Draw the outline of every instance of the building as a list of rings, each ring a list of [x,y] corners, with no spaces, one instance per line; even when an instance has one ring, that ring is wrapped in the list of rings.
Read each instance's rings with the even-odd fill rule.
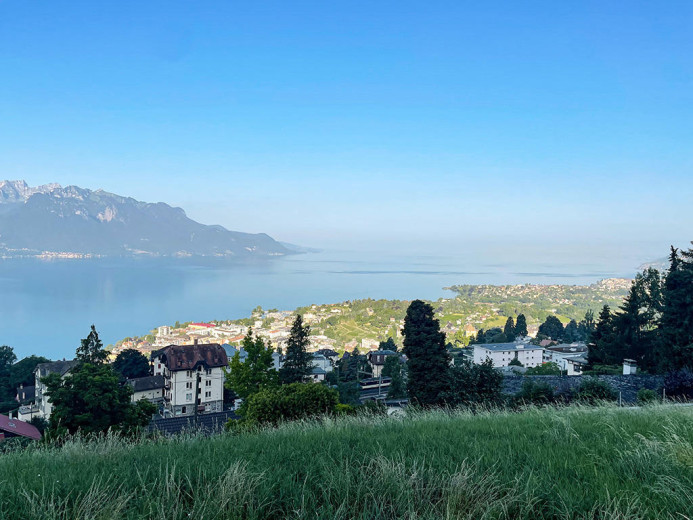
[[[150,376],[138,378],[128,379],[127,382],[133,389],[133,393],[130,399],[134,402],[145,399],[155,404],[161,404],[164,402],[165,380],[164,375],[156,375],[154,376]]]
[[[31,424],[17,419],[13,419],[5,415],[0,415],[0,442],[6,439],[14,437],[23,437],[35,440],[39,440],[41,435],[37,428]]]
[[[333,371],[333,365],[331,361],[325,356],[321,354],[313,353],[312,356],[312,360],[313,366],[319,368],[326,373]]]
[[[239,348],[233,346],[225,343],[222,347],[225,351],[227,355],[228,360],[231,361],[234,357],[236,353],[239,353],[239,359],[241,363],[245,363],[248,355],[245,349],[241,347]],[[280,370],[282,363],[282,356],[277,351],[273,351],[272,355],[273,361],[273,368],[276,370]]]
[[[313,366],[311,374],[311,380],[314,382],[321,382],[325,380],[327,372],[323,369],[317,366]]]
[[[223,347],[218,344],[195,344],[191,345],[170,345],[153,352],[151,356],[154,376],[163,376],[164,380],[163,404],[165,413],[175,416],[202,413],[221,412],[223,408],[223,390],[225,377],[224,368],[228,366],[228,357]]]
[[[367,354],[368,362],[371,368],[372,373],[372,377],[376,378],[380,377],[381,373],[386,361],[387,357],[392,356],[396,356],[399,354],[397,352],[390,350],[378,350],[376,351],[372,351]]]
[[[48,420],[52,411],[52,405],[49,399],[45,394],[46,386],[41,381],[41,379],[52,373],[58,373],[63,379],[78,362],[75,360],[64,360],[38,364],[34,370],[35,380],[35,404],[38,412],[38,416]]]
[[[543,361],[543,355],[544,349],[534,345],[523,343],[513,343],[483,344],[474,345],[474,351],[473,360],[475,364],[480,364],[489,359],[493,362],[493,367],[507,367],[511,361],[516,360],[520,362],[524,367],[529,368],[535,367],[541,365]]]

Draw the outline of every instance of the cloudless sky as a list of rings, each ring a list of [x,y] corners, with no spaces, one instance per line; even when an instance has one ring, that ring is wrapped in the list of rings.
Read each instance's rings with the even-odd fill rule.
[[[425,243],[434,249],[490,241],[544,247],[573,240],[590,247],[607,242],[665,254],[668,243],[685,245],[693,236],[693,1],[528,1],[524,2],[406,1],[128,1],[0,0],[0,179],[26,179],[31,185],[52,182],[104,189],[148,201],[164,201],[184,208],[193,219],[243,231],[266,232],[278,239],[317,246],[345,243],[396,248]]]

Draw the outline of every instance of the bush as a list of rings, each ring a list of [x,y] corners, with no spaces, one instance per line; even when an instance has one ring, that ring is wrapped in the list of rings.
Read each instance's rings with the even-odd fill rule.
[[[676,398],[689,400],[693,399],[693,373],[688,368],[668,373],[665,378],[664,385],[667,396]]]
[[[658,400],[658,394],[653,390],[645,388],[640,388],[637,393],[637,402],[642,405],[648,404],[652,404]]]
[[[535,367],[528,368],[524,375],[561,375],[561,370],[558,364],[554,362],[547,362]]]
[[[243,420],[250,424],[264,425],[268,424],[275,425],[284,421],[303,419],[336,412],[338,401],[338,392],[322,384],[308,383],[293,383],[272,389],[263,390],[252,395],[244,402]]]
[[[618,393],[612,386],[605,382],[594,378],[588,378],[581,383],[576,395],[577,399],[586,403],[594,404],[600,401],[613,401],[618,397]]]
[[[550,385],[544,382],[536,382],[532,380],[525,380],[520,391],[515,396],[516,403],[534,404],[539,405],[551,403],[555,400],[554,390]]]

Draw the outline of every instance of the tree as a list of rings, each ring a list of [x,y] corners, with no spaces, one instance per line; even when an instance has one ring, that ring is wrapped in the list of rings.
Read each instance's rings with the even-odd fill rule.
[[[113,368],[125,379],[139,378],[148,376],[150,373],[150,367],[148,359],[138,351],[134,349],[126,349],[118,354],[113,364]]]
[[[563,340],[567,343],[571,343],[579,340],[579,333],[578,324],[575,319],[571,319],[569,323],[565,327],[563,335]]]
[[[523,337],[528,335],[527,323],[526,318],[524,314],[519,314],[516,321],[515,328],[515,335],[518,336],[523,336]]]
[[[480,364],[475,364],[468,360],[464,360],[456,364],[450,371],[450,387],[443,395],[444,402],[451,406],[470,406],[482,404],[487,405],[499,405],[502,401],[502,387],[503,375],[493,367],[493,362],[488,359]]]
[[[693,249],[679,253],[677,249],[672,247],[669,259],[670,267],[664,279],[662,289],[662,304],[657,345],[657,366],[662,371],[674,371],[684,369],[693,370],[693,296]]]
[[[483,328],[482,328],[478,330],[478,331],[475,338],[469,343],[472,344],[484,344],[486,341],[485,332]]]
[[[514,321],[512,317],[508,317],[505,324],[503,331],[507,342],[513,342],[516,337],[515,326]]]
[[[379,344],[379,350],[390,350],[396,352],[397,352],[397,346],[392,337],[388,337],[386,341],[381,341]]]
[[[13,401],[15,395],[11,379],[12,368],[17,359],[12,347],[4,345],[0,347],[0,410],[5,411],[16,407],[16,402]]]
[[[513,358],[508,364],[508,366],[513,366],[524,367],[524,366],[517,358]]]
[[[76,359],[81,362],[93,364],[105,362],[108,356],[107,352],[103,350],[103,345],[99,337],[94,325],[92,325],[91,330],[87,338],[82,339],[81,343],[76,352]]]
[[[383,377],[388,377],[392,379],[388,390],[387,397],[391,399],[400,399],[406,397],[406,391],[402,364],[399,356],[392,355],[387,357],[384,364],[382,372]]]
[[[279,378],[282,384],[289,384],[297,382],[307,382],[312,372],[312,355],[306,351],[309,344],[310,327],[307,325],[303,325],[302,317],[299,313],[294,320],[287,343],[286,355],[283,365],[279,371]]]
[[[225,386],[235,392],[237,396],[245,400],[251,395],[259,391],[277,386],[278,382],[278,374],[274,367],[272,346],[266,344],[261,337],[253,337],[251,328],[242,342],[242,347],[246,352],[247,356],[244,362],[240,362],[240,352],[236,352],[230,362],[226,377]]]
[[[413,402],[423,406],[433,406],[443,404],[443,393],[449,390],[449,371],[450,359],[445,346],[445,335],[440,330],[438,320],[434,319],[434,311],[430,305],[420,300],[414,300],[408,307],[405,319],[404,330],[404,352],[408,359],[408,379],[407,388],[410,398]]]
[[[35,379],[34,370],[38,364],[50,362],[50,360],[42,356],[31,355],[15,363],[14,364],[11,369],[11,384],[13,388],[17,388],[20,384],[33,386],[35,383]]]
[[[52,404],[52,412],[50,418],[50,430],[57,434],[68,433],[73,434],[79,431],[87,434],[102,433],[112,429],[119,431],[126,431],[138,426],[145,426],[150,421],[153,404],[140,400],[136,405],[130,402],[132,391],[131,386],[121,384],[119,376],[110,365],[100,363],[96,364],[83,362],[72,368],[69,374],[63,378],[57,373],[51,373],[42,380],[46,386],[46,393]]]
[[[537,366],[528,368],[524,375],[561,375],[562,372],[558,364],[554,362],[548,362]]]
[[[584,319],[579,322],[578,327],[578,331],[579,339],[586,342],[592,342],[591,337],[595,329],[596,325],[594,318],[594,314],[591,309],[586,312]]]
[[[243,420],[246,424],[255,425],[276,425],[284,421],[308,418],[335,412],[338,404],[338,392],[321,384],[309,383],[305,384],[299,383],[291,383],[274,388],[262,390],[252,395],[248,398]]]
[[[543,323],[539,327],[538,332],[554,340],[560,340],[563,336],[564,329],[563,325],[558,318],[550,314]]]
[[[588,362],[589,366],[609,364],[613,361],[611,356],[613,350],[612,346],[614,339],[614,332],[613,317],[609,305],[604,305],[601,311],[594,331],[591,337],[592,343],[588,351]]]

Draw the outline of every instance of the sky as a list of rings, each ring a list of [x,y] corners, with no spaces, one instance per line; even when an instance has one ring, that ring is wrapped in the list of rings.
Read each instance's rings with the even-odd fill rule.
[[[315,247],[341,246],[442,249],[489,243],[538,248],[561,244],[641,248],[645,257],[659,251],[663,257],[669,244],[686,245],[693,237],[693,1],[542,1],[511,2],[421,1],[158,1],[0,0],[0,178],[97,188],[151,202],[162,201],[184,208],[194,220],[242,231],[265,232],[278,239]]]

